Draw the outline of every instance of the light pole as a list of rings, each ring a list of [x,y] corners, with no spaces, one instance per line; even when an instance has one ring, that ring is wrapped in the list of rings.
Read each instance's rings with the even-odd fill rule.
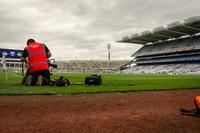
[[[108,61],[110,61],[110,54],[111,44],[109,43],[107,44],[108,54]]]

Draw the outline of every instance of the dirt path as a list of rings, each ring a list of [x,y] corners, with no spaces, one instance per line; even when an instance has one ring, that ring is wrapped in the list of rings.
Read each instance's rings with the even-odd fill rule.
[[[145,92],[118,93],[96,94],[71,95],[59,96],[0,96],[0,133],[17,133],[15,132],[23,133],[35,132],[69,133],[73,132],[82,133],[92,133],[96,132],[103,133],[129,132],[138,133],[162,133],[200,133],[200,117],[193,117],[181,115],[179,111],[179,107],[192,108],[193,106],[193,97],[200,94],[200,90],[185,90]]]

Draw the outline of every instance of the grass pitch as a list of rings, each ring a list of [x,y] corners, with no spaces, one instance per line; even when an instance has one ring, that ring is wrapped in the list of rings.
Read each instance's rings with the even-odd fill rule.
[[[6,81],[5,77],[5,73],[1,72],[0,73],[0,95],[37,95],[60,94],[70,94],[91,93],[114,92],[118,92],[141,91],[161,90],[182,89],[187,89],[200,88],[200,75],[147,75],[125,74],[101,74],[102,78],[102,85],[98,86],[94,86],[74,85],[67,86],[63,87],[43,86],[23,86],[21,83],[22,78],[20,77],[20,73],[8,73],[8,81]],[[89,74],[59,74],[57,73],[52,76],[53,79],[57,78],[62,75],[63,76],[67,77],[70,81],[71,82],[75,82],[84,83],[84,80],[86,76],[91,75]]]

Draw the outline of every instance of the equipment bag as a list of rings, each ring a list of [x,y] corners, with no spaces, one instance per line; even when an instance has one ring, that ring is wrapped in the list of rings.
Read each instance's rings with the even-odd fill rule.
[[[71,84],[69,80],[65,77],[64,76],[60,76],[58,79],[52,80],[49,81],[49,85],[52,86],[67,86]]]
[[[100,75],[89,75],[91,76],[87,76],[85,79],[85,85],[101,85],[102,83],[102,79]]]
[[[194,103],[196,107],[197,111],[199,111],[200,113],[200,96],[196,96],[194,99]]]
[[[195,116],[200,115],[200,96],[196,96],[194,99],[194,102],[196,109],[185,109],[181,108],[180,110],[182,114],[191,116]]]

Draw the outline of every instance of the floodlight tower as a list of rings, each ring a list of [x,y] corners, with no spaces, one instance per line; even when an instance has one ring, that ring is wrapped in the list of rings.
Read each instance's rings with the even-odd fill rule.
[[[108,54],[108,61],[110,61],[110,54],[111,44],[109,43],[107,44]]]

